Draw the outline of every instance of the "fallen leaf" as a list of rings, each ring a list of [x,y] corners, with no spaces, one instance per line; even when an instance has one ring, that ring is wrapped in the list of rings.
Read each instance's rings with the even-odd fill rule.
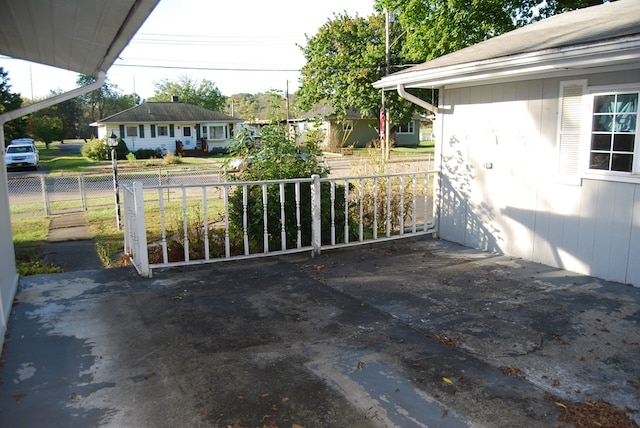
[[[24,393],[16,393],[12,394],[12,396],[15,400],[16,402],[16,404],[20,404],[21,400],[27,395]]]
[[[565,408],[563,409],[567,410],[567,406],[563,403],[556,401],[553,403],[560,407]]]
[[[453,384],[453,381],[450,379],[446,377],[443,377],[442,379],[445,383],[449,384]]]

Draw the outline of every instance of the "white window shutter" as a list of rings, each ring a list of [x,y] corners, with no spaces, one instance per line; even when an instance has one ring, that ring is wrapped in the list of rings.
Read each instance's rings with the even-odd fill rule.
[[[583,132],[583,118],[584,95],[586,92],[587,80],[577,80],[560,82],[558,133],[558,167],[559,181],[568,184],[580,185],[581,181],[580,172],[580,162],[581,158],[580,151]]]

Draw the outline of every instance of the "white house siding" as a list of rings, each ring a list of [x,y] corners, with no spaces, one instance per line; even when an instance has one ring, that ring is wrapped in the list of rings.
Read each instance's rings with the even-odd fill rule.
[[[545,79],[441,90],[440,106],[443,111],[438,117],[442,139],[442,196],[440,237],[468,246],[527,259],[581,273],[640,286],[640,184],[583,179],[581,185],[562,184],[558,179],[558,152],[556,141],[560,79]],[[588,81],[589,86],[637,81],[637,73],[612,73],[578,77]]]
[[[137,136],[120,135],[120,124],[109,124],[98,127],[98,138],[100,139],[108,136],[114,133],[125,141],[128,149],[133,152],[143,149],[147,149],[154,150],[159,149],[165,152],[176,152],[176,140],[182,141],[185,149],[191,150],[196,148],[198,131],[197,132],[195,123],[190,124],[186,123],[174,124],[174,137],[170,136],[170,132],[165,136],[161,136],[157,135],[157,130],[158,126],[166,126],[167,128],[171,125],[167,123],[162,123],[156,124],[156,137],[151,137],[151,123],[144,123],[144,137],[140,137],[139,127],[141,123],[127,123],[122,125],[126,128],[135,126],[138,132]],[[225,147],[231,140],[231,134],[228,138],[221,140],[207,140],[208,149]],[[230,135],[230,127],[232,124],[224,122],[213,122],[211,123],[199,123],[197,127],[208,126],[226,126]],[[187,137],[183,136],[183,130],[185,126],[191,127],[191,136]]]

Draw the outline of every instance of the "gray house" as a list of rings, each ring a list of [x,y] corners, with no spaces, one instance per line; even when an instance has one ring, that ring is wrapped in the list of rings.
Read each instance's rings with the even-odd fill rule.
[[[374,87],[398,91],[400,95],[436,113],[436,150],[442,174],[441,187],[437,190],[442,214],[438,232],[442,238],[485,250],[524,258],[573,271],[640,286],[640,145],[638,141],[638,99],[640,91],[640,0],[620,0],[555,16],[388,76],[375,83]],[[409,93],[410,88],[433,88],[439,91],[438,105],[434,107]]]
[[[197,150],[207,152],[215,148],[223,148],[230,142],[234,134],[235,128],[242,120],[227,115],[223,113],[180,102],[146,102],[139,105],[100,120],[92,124],[98,128],[98,138],[103,138],[109,136],[113,133],[124,140],[129,150],[134,151],[142,149],[160,150],[164,153],[168,151],[176,153],[176,141],[183,150]]]
[[[323,146],[331,148],[354,147],[367,147],[380,138],[378,132],[379,118],[363,118],[361,112],[356,109],[348,109],[344,118],[338,118],[330,105],[322,104],[305,113],[298,119],[293,121],[299,135],[304,135],[308,130],[318,126],[324,135]],[[393,140],[396,146],[417,146],[420,141],[420,117],[416,116],[408,123],[397,127]]]

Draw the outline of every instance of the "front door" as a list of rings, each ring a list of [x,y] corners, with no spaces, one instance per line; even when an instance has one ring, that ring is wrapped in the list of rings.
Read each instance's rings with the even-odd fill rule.
[[[192,135],[192,127],[190,126],[183,126],[183,132],[182,130],[183,137],[182,139],[183,147],[188,150],[192,150],[195,148],[194,139]]]

